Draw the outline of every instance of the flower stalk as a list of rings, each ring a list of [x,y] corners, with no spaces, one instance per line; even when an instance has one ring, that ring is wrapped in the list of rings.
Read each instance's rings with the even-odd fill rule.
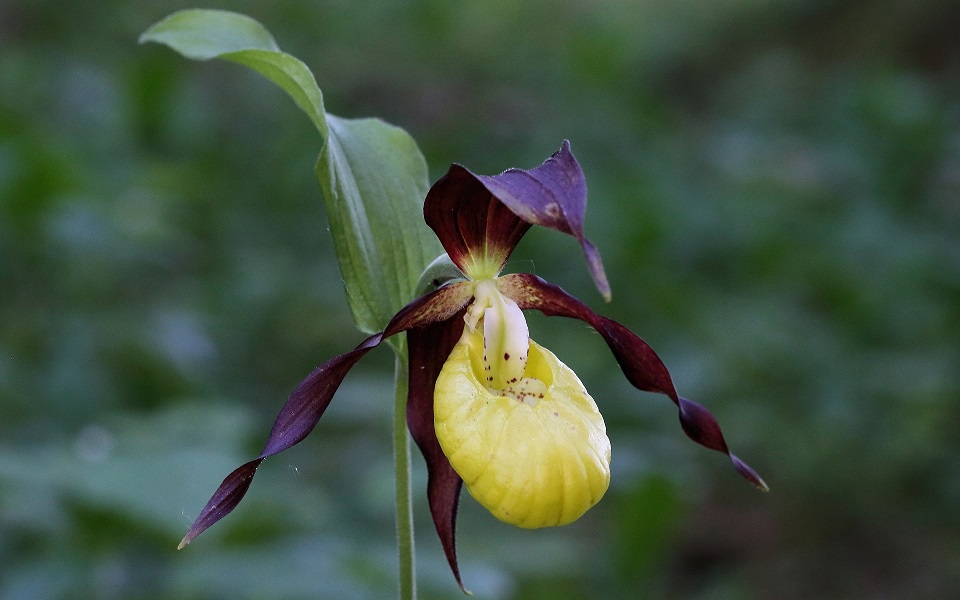
[[[412,506],[411,461],[410,443],[406,421],[406,409],[408,389],[408,360],[405,345],[396,355],[395,366],[395,398],[393,428],[393,436],[395,476],[396,529],[399,570],[399,600],[416,600],[415,556],[415,544]]]

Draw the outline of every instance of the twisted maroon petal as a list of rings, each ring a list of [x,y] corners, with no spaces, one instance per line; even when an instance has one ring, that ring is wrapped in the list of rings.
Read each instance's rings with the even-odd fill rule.
[[[424,204],[424,215],[427,223],[435,232],[454,263],[466,273],[474,263],[496,263],[501,269],[517,243],[531,225],[539,225],[574,236],[580,243],[586,256],[590,272],[599,291],[609,300],[610,290],[599,254],[594,246],[584,237],[583,223],[586,206],[586,185],[582,169],[571,152],[569,142],[565,140],[560,150],[538,167],[531,170],[511,169],[494,176],[477,175],[459,165],[454,165],[430,190]]]
[[[625,327],[610,319],[598,315],[581,302],[558,287],[530,274],[513,274],[498,278],[497,283],[500,291],[515,301],[523,309],[537,309],[549,316],[563,316],[579,319],[589,324],[600,333],[610,348],[627,379],[638,389],[665,394],[678,406],[680,423],[683,430],[690,439],[710,449],[727,454],[737,471],[755,486],[765,491],[767,486],[756,472],[729,451],[718,423],[711,413],[702,405],[678,396],[667,368],[649,345]]]
[[[460,588],[465,591],[460,575],[456,557],[455,534],[457,510],[462,481],[445,456],[436,437],[433,408],[435,383],[442,367],[462,332],[464,325],[461,313],[454,318],[409,331],[407,337],[409,353],[409,387],[407,409],[407,423],[411,435],[424,457],[428,473],[428,503],[435,527],[451,569]]]
[[[180,544],[181,548],[205,530],[231,512],[242,500],[250,485],[257,469],[264,459],[290,448],[304,439],[315,427],[349,370],[368,352],[387,338],[397,333],[450,319],[461,311],[472,296],[472,285],[467,282],[460,282],[440,289],[415,300],[399,311],[391,320],[384,332],[370,336],[353,350],[327,361],[305,378],[290,396],[278,415],[262,452],[257,458],[237,468],[226,477],[210,499]]]
[[[258,458],[243,465],[232,472],[224,480],[211,498],[186,535],[179,544],[178,549],[181,549],[191,542],[196,536],[228,514],[237,506],[244,496],[248,489],[256,470],[262,462],[264,458]]]

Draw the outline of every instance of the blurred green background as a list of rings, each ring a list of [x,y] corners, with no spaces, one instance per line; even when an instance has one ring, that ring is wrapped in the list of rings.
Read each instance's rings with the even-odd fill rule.
[[[251,14],[315,71],[330,111],[343,116],[377,115],[404,127],[420,142],[435,180],[454,161],[481,173],[537,165],[569,137],[591,188],[586,230],[603,254],[615,294],[608,306],[592,288],[575,241],[551,232],[530,232],[507,269],[537,272],[640,333],[669,365],[680,392],[711,407],[734,451],[763,473],[773,492],[758,494],[719,456],[684,439],[669,400],[631,389],[597,335],[578,322],[530,316],[532,335],[576,370],[603,410],[613,445],[613,482],[608,496],[579,522],[557,530],[523,531],[498,523],[465,494],[460,511],[459,552],[464,579],[477,598],[848,599],[944,599],[960,590],[960,39],[960,5],[946,0],[487,1],[303,2],[248,0],[217,5]],[[392,360],[387,349],[371,354],[348,378],[314,435],[295,449],[266,462],[241,508],[180,553],[174,547],[224,475],[257,453],[285,396],[315,365],[361,340],[350,321],[313,172],[319,142],[307,118],[274,86],[235,64],[190,62],[159,46],[137,46],[137,35],[153,22],[191,2],[13,0],[0,3],[0,599],[390,598],[395,588],[390,428]],[[423,460],[413,465],[421,598],[460,598],[427,515]]]

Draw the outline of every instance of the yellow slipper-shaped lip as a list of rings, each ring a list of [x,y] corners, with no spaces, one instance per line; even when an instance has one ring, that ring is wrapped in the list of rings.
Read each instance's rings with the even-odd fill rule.
[[[595,404],[574,372],[549,351],[531,340],[524,378],[510,390],[490,390],[483,383],[483,334],[468,329],[448,358],[436,383],[434,405],[436,434],[444,453],[475,499],[500,520],[526,529],[567,524],[580,517],[602,497],[609,485],[610,445],[603,420]]]

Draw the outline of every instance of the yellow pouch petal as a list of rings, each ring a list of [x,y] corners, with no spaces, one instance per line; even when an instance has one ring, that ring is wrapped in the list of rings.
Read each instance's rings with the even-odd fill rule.
[[[483,334],[468,329],[448,358],[436,382],[434,405],[436,433],[442,449],[474,498],[500,520],[525,528],[534,528],[567,524],[580,517],[602,497],[609,485],[610,445],[603,420],[595,404],[574,372],[548,350],[531,341],[524,378],[515,390],[505,392],[487,389],[484,384]]]

